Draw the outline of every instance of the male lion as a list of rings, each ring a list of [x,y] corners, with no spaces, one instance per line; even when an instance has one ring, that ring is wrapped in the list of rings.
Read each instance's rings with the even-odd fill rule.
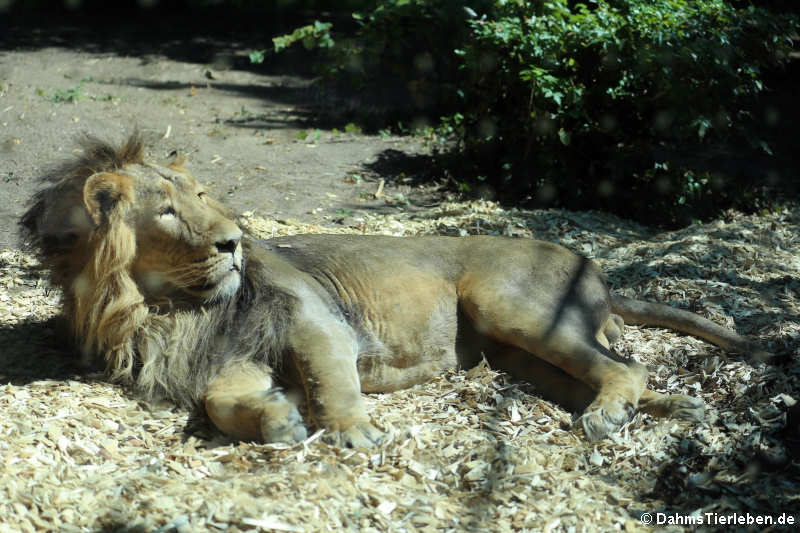
[[[639,302],[610,295],[599,269],[590,261],[552,243],[496,237],[435,237],[401,238],[379,236],[307,235],[261,240],[244,235],[225,208],[210,197],[175,157],[163,166],[144,161],[142,141],[134,135],[118,148],[96,140],[87,140],[82,158],[58,172],[37,195],[21,222],[56,285],[63,289],[63,311],[86,363],[103,356],[110,379],[132,384],[147,397],[167,397],[184,406],[203,405],[212,423],[236,439],[297,442],[308,434],[297,407],[284,396],[280,386],[303,389],[310,419],[336,443],[357,447],[375,445],[383,436],[371,423],[360,393],[392,391],[426,381],[447,369],[474,365],[484,355],[492,365],[538,385],[544,394],[574,409],[585,408],[580,423],[588,439],[599,439],[623,425],[637,408],[656,415],[696,420],[703,418],[703,402],[683,395],[664,395],[648,390],[646,366],[617,355],[609,346],[619,337],[624,321],[669,327],[741,353],[755,349],[745,338],[694,314],[658,304]]]

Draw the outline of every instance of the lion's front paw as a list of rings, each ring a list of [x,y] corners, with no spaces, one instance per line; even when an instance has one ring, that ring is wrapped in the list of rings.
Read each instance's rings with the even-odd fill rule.
[[[283,400],[265,408],[261,420],[261,428],[262,438],[264,442],[271,443],[281,442],[291,444],[303,441],[307,438],[307,431],[297,407],[286,400]]]
[[[611,433],[616,431],[629,421],[633,415],[634,411],[633,405],[620,396],[619,396],[612,401],[606,401],[601,404],[595,401],[586,409],[581,417],[575,423],[580,423],[588,440],[593,441],[601,439]]]
[[[326,431],[323,439],[330,444],[340,447],[359,448],[369,448],[379,445],[385,439],[385,434],[369,422],[360,422],[352,425],[345,429],[336,431]]]

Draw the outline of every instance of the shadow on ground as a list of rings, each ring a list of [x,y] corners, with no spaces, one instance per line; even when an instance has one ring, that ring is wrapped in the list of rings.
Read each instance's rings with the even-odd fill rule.
[[[279,55],[266,54],[268,61],[262,64],[253,64],[244,50],[271,49],[272,37],[283,34],[300,25],[308,23],[311,15],[306,13],[289,13],[267,9],[195,8],[189,9],[185,6],[170,6],[148,9],[119,2],[113,8],[69,10],[60,5],[48,6],[38,9],[15,9],[4,15],[0,22],[0,51],[34,50],[54,47],[124,56],[140,56],[143,63],[148,63],[150,55],[164,56],[177,61],[260,72],[279,70],[282,74],[309,75],[313,73],[312,62],[307,60],[299,61],[294,49]]]
[[[4,353],[0,360],[0,383],[17,385],[21,385],[40,380],[61,380],[89,374],[88,370],[80,367],[74,354],[65,349],[63,341],[66,337],[65,325],[59,318],[52,318],[43,322],[26,321],[15,325],[0,325],[0,344]]]

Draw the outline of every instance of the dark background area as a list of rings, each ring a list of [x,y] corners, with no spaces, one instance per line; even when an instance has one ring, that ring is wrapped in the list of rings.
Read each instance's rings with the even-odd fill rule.
[[[318,76],[327,55],[295,46],[277,55],[271,52],[271,38],[317,20],[333,21],[337,38],[358,30],[351,12],[370,9],[377,3],[365,1],[237,0],[221,1],[161,0],[129,0],[111,3],[94,0],[66,1],[0,0],[0,47],[7,51],[50,46],[71,47],[82,50],[140,56],[155,54],[221,69],[235,69],[261,74],[292,75],[315,80],[302,94],[308,127],[328,129],[352,122],[369,133],[388,128],[398,133],[397,124],[433,123],[454,109],[417,103],[406,85],[405,73],[378,72],[367,80],[367,86],[346,76],[332,82]],[[750,110],[752,134],[770,147],[772,155],[742,137],[699,142],[696,137],[688,137],[679,143],[645,146],[646,158],[668,160],[673,167],[685,167],[709,174],[714,182],[727,184],[723,188],[711,189],[705,200],[650,219],[655,209],[646,200],[653,195],[653,183],[631,187],[623,178],[611,198],[593,194],[569,195],[570,187],[559,188],[558,181],[579,183],[586,190],[593,180],[602,181],[607,170],[599,170],[597,177],[584,177],[603,167],[602,153],[590,155],[589,163],[555,172],[545,183],[517,173],[511,182],[498,168],[513,155],[504,154],[504,146],[478,145],[466,160],[462,152],[439,151],[441,156],[428,161],[425,174],[415,173],[420,181],[445,177],[454,190],[497,199],[509,204],[531,207],[560,206],[577,209],[600,208],[650,224],[675,227],[716,214],[727,205],[746,210],[770,208],[800,195],[796,141],[788,132],[800,119],[795,79],[800,78],[799,51],[786,66],[760,73],[767,89],[754,100]],[[755,5],[771,9],[777,17],[800,13],[796,2],[777,1],[773,2],[732,2],[738,6]],[[616,168],[623,175],[651,163],[638,161],[635,154]],[[242,50],[267,50],[266,61],[254,65]],[[767,195],[757,201],[735,199],[751,189]],[[554,187],[562,193],[556,198],[540,193]]]

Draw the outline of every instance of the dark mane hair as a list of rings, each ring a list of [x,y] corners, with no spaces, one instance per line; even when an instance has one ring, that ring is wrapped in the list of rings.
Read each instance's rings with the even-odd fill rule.
[[[144,163],[145,144],[140,133],[134,132],[120,146],[115,147],[104,141],[92,136],[85,136],[80,139],[79,143],[84,152],[82,156],[72,163],[72,169],[70,173],[84,178],[96,172],[108,172],[121,169],[130,164],[140,164]]]
[[[84,153],[76,159],[68,161],[47,172],[41,177],[42,187],[31,199],[27,209],[20,219],[20,229],[25,245],[43,255],[45,260],[54,253],[58,253],[63,236],[71,239],[63,224],[70,219],[53,220],[61,213],[54,213],[55,203],[63,203],[63,198],[81,194],[85,179],[98,172],[112,172],[123,168],[128,165],[144,163],[145,146],[141,133],[135,132],[117,147],[95,137],[87,135],[77,140]]]

